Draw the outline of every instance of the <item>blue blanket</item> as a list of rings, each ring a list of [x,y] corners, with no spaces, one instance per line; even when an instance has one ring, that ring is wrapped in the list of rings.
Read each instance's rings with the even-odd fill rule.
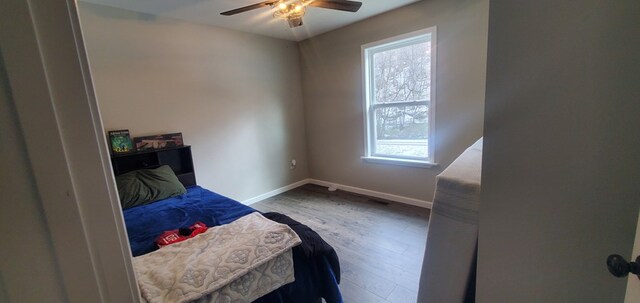
[[[181,196],[161,200],[153,203],[124,210],[124,217],[130,244],[134,257],[156,250],[155,240],[165,231],[181,228],[187,228],[197,221],[203,222],[209,227],[226,224],[255,211],[251,208],[235,201],[197,186],[188,188],[187,193]]]
[[[158,249],[154,242],[164,231],[188,227],[199,221],[210,227],[229,223],[243,216],[257,211],[251,208],[231,199],[212,192],[198,186],[189,187],[185,195],[158,201],[153,203],[124,210],[124,217],[130,244],[134,256],[142,255]],[[332,254],[321,253],[311,257],[309,253],[304,253],[299,249],[294,249],[293,254],[295,275],[296,281],[280,288],[260,299],[255,302],[284,303],[304,303],[315,302],[319,297],[323,297],[327,303],[343,303],[337,284],[339,280],[339,265],[336,269],[337,257]]]

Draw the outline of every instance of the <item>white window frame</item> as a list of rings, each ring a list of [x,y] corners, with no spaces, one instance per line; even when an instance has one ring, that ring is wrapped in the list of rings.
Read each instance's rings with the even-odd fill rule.
[[[365,155],[361,158],[367,162],[420,167],[432,167],[438,165],[435,161],[435,125],[436,99],[436,67],[437,31],[436,26],[428,28],[370,43],[361,46],[363,78],[365,125]],[[429,34],[431,37],[431,74],[430,93],[429,100],[423,100],[402,102],[398,102],[391,104],[373,104],[374,88],[371,82],[373,78],[373,70],[370,65],[373,63],[373,57],[376,53],[393,49],[424,41]],[[392,106],[423,105],[427,104],[429,109],[428,118],[428,158],[423,158],[404,156],[398,156],[380,155],[374,153],[375,136],[376,132],[375,125],[375,109],[379,107]]]

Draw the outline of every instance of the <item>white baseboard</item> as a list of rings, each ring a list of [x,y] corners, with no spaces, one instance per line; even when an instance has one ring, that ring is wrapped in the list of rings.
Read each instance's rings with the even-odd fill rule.
[[[285,192],[301,186],[309,183],[309,179],[303,179],[303,180],[296,182],[263,194],[243,201],[241,203],[245,205],[250,205],[261,201],[272,197]]]
[[[368,196],[374,197],[396,202],[420,207],[424,208],[431,209],[433,204],[432,202],[396,195],[375,191],[341,184],[330,182],[314,179],[308,179],[309,183],[327,187],[331,187],[339,189],[345,191]]]
[[[432,202],[413,198],[380,192],[356,187],[336,183],[315,179],[305,179],[277,189],[241,202],[246,205],[250,205],[264,200],[306,184],[313,184],[327,187],[331,187],[345,191],[358,194],[379,198],[395,202],[431,209],[433,204]]]

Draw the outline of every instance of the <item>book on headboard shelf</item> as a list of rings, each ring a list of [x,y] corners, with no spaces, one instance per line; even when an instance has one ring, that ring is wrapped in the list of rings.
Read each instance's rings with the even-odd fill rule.
[[[110,150],[112,155],[124,154],[128,154],[134,152],[135,148],[133,142],[131,138],[128,130],[116,130],[112,131],[108,131],[108,139]]]
[[[181,133],[173,133],[169,134],[164,134],[148,136],[138,137],[134,138],[135,147],[137,151],[153,150],[157,150],[184,146],[183,138]]]

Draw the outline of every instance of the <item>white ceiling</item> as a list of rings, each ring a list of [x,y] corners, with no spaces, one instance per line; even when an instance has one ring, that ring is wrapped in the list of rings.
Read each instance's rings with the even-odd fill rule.
[[[291,29],[284,20],[273,19],[271,9],[267,7],[233,16],[220,16],[221,12],[264,1],[262,0],[131,0],[79,0],[86,2],[105,5],[133,11],[211,25],[288,40],[299,41],[370,17],[421,0],[358,0],[364,3],[357,13],[346,12],[313,7],[308,7],[303,20],[305,24],[301,27]]]

